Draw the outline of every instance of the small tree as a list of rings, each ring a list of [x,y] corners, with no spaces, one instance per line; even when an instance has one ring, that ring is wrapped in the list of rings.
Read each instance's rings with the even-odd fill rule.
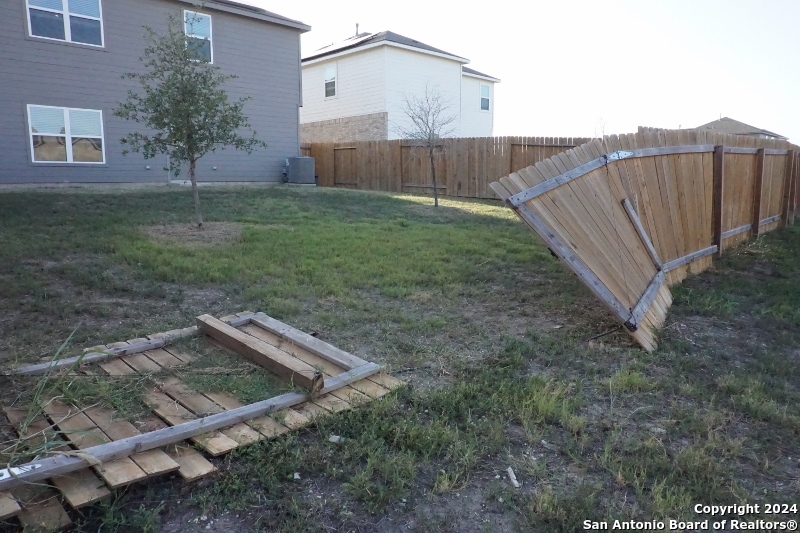
[[[126,73],[122,78],[137,80],[141,86],[141,93],[129,90],[127,100],[113,111],[116,116],[142,124],[154,133],[130,133],[120,140],[122,144],[129,146],[123,153],[141,152],[147,160],[161,153],[169,156],[169,169],[177,178],[183,164],[188,163],[197,223],[202,229],[203,219],[196,179],[196,162],[205,155],[228,146],[251,153],[255,147],[266,147],[265,143],[256,139],[256,131],[249,138],[238,135],[237,130],[251,127],[243,113],[243,105],[250,97],[231,102],[221,85],[237,76],[222,74],[219,68],[203,60],[205,40],[187,36],[183,26],[175,15],[169,15],[165,34],[159,34],[145,25],[147,45],[140,60],[145,68],[144,73]],[[185,20],[185,24],[192,25],[197,20]]]
[[[403,99],[403,111],[410,121],[408,126],[399,126],[395,129],[401,137],[413,141],[415,147],[422,148],[427,152],[430,163],[434,194],[434,205],[438,208],[438,193],[434,158],[437,154],[437,148],[441,147],[441,153],[444,149],[442,139],[451,136],[455,129],[453,123],[457,120],[458,116],[449,112],[449,104],[437,87],[430,87],[426,85],[424,94],[420,96],[404,94]]]

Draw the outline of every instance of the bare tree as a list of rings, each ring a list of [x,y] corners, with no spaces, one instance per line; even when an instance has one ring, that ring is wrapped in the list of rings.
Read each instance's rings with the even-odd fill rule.
[[[435,206],[438,207],[438,193],[434,158],[437,154],[437,148],[441,154],[444,150],[442,139],[451,136],[455,130],[454,122],[458,119],[458,115],[450,112],[449,103],[437,86],[430,87],[426,85],[423,96],[403,94],[403,111],[410,120],[409,126],[397,126],[396,131],[402,137],[414,142],[413,146],[424,149],[427,153],[429,159],[433,184]]]

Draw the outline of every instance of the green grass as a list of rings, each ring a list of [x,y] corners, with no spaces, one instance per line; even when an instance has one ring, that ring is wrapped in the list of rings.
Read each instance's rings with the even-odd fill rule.
[[[656,353],[643,353],[621,331],[588,343],[588,338],[615,325],[593,298],[499,202],[445,199],[438,211],[423,197],[289,187],[202,188],[208,220],[241,224],[241,239],[208,246],[152,241],[139,229],[144,226],[190,221],[192,200],[186,189],[0,193],[0,218],[6,246],[0,248],[1,353],[18,362],[52,356],[74,329],[63,354],[77,353],[80,348],[190,325],[198,314],[222,315],[248,309],[266,312],[365,358],[384,364],[412,384],[378,401],[319,421],[316,427],[243,448],[217,460],[221,473],[213,480],[189,487],[178,480],[159,479],[115,493],[114,498],[72,514],[80,531],[144,531],[203,527],[202,515],[226,530],[294,532],[404,530],[424,532],[499,531],[579,531],[583,520],[693,519],[692,504],[795,502],[800,498],[800,367],[796,364],[800,342],[800,225],[768,234],[753,245],[726,252],[713,268],[673,289],[674,301]],[[283,392],[286,386],[222,351],[184,340],[203,356],[177,373],[193,387],[232,394],[245,404]],[[57,383],[74,403],[103,403],[134,419],[145,411],[136,398],[152,382],[75,376]],[[35,395],[35,380],[16,380],[0,392],[6,405]],[[514,490],[506,479],[509,465],[523,486]],[[344,438],[338,445],[327,440],[332,434]]]

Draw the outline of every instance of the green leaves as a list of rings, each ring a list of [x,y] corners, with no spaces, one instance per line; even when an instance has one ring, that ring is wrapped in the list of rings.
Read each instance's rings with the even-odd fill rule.
[[[166,33],[160,34],[145,26],[148,44],[141,59],[145,72],[124,74],[123,78],[138,81],[140,86],[138,91],[129,91],[125,102],[118,105],[113,114],[121,118],[141,124],[150,132],[132,132],[120,140],[127,147],[122,153],[141,152],[147,160],[159,154],[169,154],[170,169],[177,177],[183,164],[195,161],[207,154],[229,146],[251,153],[256,147],[266,147],[265,143],[256,139],[254,131],[248,138],[239,134],[240,130],[252,128],[242,110],[249,96],[231,102],[222,85],[237,76],[222,73],[218,67],[196,59],[196,54],[188,44],[181,22],[173,15],[169,17]]]

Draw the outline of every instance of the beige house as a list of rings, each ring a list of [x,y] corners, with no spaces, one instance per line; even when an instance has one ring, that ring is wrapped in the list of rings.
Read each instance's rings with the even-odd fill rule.
[[[405,95],[423,95],[426,87],[435,87],[449,105],[448,113],[456,115],[453,137],[492,137],[494,120],[494,88],[499,79],[466,67],[470,60],[389,31],[377,33],[362,33],[338,43],[320,49],[302,59],[303,105],[300,111],[301,142],[332,142],[399,139],[398,128],[409,128],[409,118],[403,113]]]
[[[727,117],[724,117],[712,122],[693,128],[697,131],[709,131],[715,133],[720,133],[749,136],[765,139],[787,140],[787,137],[778,134],[770,131],[755,127]]]

